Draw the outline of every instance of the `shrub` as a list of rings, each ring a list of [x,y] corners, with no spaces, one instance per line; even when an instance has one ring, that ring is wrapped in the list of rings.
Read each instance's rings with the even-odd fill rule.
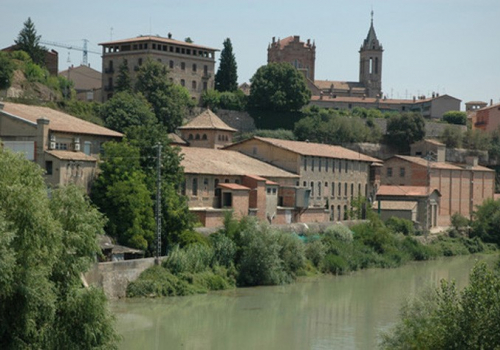
[[[283,268],[286,273],[289,277],[295,278],[298,271],[305,266],[305,248],[304,244],[296,234],[277,231],[279,232],[274,233],[277,239],[277,243],[280,247],[279,256],[283,263]]]
[[[308,260],[312,262],[312,263],[315,267],[319,268],[326,254],[326,249],[325,245],[322,241],[318,240],[312,242],[307,244],[305,250],[305,255]]]
[[[401,218],[399,218],[393,216],[393,217],[389,218],[385,223],[386,226],[394,232],[397,233],[401,233],[405,235],[405,236],[412,235],[415,233],[414,225],[413,225],[412,221]]]
[[[436,251],[429,247],[422,244],[413,238],[409,237],[405,237],[401,243],[401,248],[409,254],[413,260],[421,261],[422,260],[428,260],[436,256]]]
[[[213,253],[213,260],[212,265],[218,265],[226,267],[230,267],[234,262],[235,257],[236,253],[236,246],[234,242],[226,236],[220,233],[217,233],[210,236],[210,240],[212,245]]]
[[[126,293],[128,297],[156,297],[167,296],[186,295],[193,294],[194,290],[190,288],[188,283],[181,280],[160,266],[153,266],[142,273],[136,281],[130,283],[127,287]]]
[[[352,241],[353,239],[353,232],[347,227],[343,225],[333,225],[335,226],[330,226],[325,229],[324,235],[329,237],[343,241]]]
[[[164,267],[174,274],[187,273],[195,273],[207,270],[211,265],[214,256],[214,252],[212,248],[206,245],[200,244],[192,244],[182,249],[177,246],[174,247],[163,262],[162,265]]]
[[[345,273],[349,270],[347,261],[342,257],[337,255],[331,254],[327,254],[324,259],[322,264],[323,266],[323,271],[338,275],[344,274]]]

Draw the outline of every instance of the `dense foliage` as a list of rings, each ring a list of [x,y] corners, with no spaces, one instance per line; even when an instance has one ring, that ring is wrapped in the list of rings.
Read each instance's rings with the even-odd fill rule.
[[[7,53],[3,52],[0,51],[0,90],[6,89],[10,87],[11,85],[15,66],[14,64]]]
[[[45,66],[45,55],[46,49],[40,46],[40,40],[41,36],[36,34],[37,32],[34,24],[30,17],[24,22],[24,26],[19,33],[17,38],[15,42],[19,50],[26,52],[34,63],[40,66]]]
[[[77,187],[65,187],[52,191],[50,199],[42,175],[42,170],[35,164],[11,153],[0,150],[0,348],[5,349],[116,349],[116,337],[111,316],[107,311],[105,297],[101,290],[83,288],[80,277],[90,266],[99,250],[95,236],[103,232],[104,219]]]
[[[115,94],[112,98],[102,105],[100,111],[100,115],[107,127],[120,132],[124,132],[131,126],[151,125],[156,123],[156,118],[154,113],[152,112],[151,107],[145,98],[140,94],[135,94],[126,91]]]
[[[402,151],[408,151],[411,144],[423,139],[425,135],[425,120],[419,113],[404,113],[403,114],[391,116],[387,124],[387,139],[388,143]]]
[[[201,99],[203,106],[211,109],[217,112],[217,109],[221,109],[241,111],[245,110],[246,105],[247,101],[247,97],[241,90],[237,90],[233,92],[226,91],[222,93],[216,90],[207,90],[203,92]]]
[[[474,213],[474,219],[471,225],[472,228],[471,237],[478,237],[485,242],[500,244],[500,200],[494,200],[490,198],[485,200],[482,205],[478,206],[476,211]]]
[[[381,348],[390,349],[498,349],[500,345],[500,287],[500,272],[489,270],[485,263],[479,263],[472,269],[469,285],[460,292],[456,289],[455,282],[441,281],[441,286],[434,291],[429,291],[404,305],[401,311],[401,319],[391,332],[384,335]]]
[[[125,58],[120,65],[118,69],[118,75],[116,81],[115,90],[118,92],[131,92],[133,91],[132,87],[132,83],[129,71],[128,64],[128,62]]]
[[[260,67],[250,80],[252,84],[248,104],[249,108],[262,110],[288,112],[293,111],[298,111],[310,101],[311,93],[306,84],[304,76],[289,63],[272,63],[265,66]]]
[[[443,114],[443,121],[444,121],[450,124],[461,125],[466,125],[467,123],[467,116],[466,112],[460,111],[448,111]]]
[[[224,40],[220,58],[219,66],[217,72],[215,76],[215,90],[222,92],[233,92],[237,91],[238,87],[237,82],[238,77],[237,74],[237,65],[235,57],[232,46],[231,40],[228,38]]]

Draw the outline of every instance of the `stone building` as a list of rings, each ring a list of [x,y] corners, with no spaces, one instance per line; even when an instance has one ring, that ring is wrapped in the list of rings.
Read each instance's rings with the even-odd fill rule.
[[[315,61],[316,49],[315,42],[311,43],[309,38],[306,43],[300,41],[300,36],[290,36],[286,38],[277,40],[274,36],[268,47],[268,63],[274,63],[289,62],[297,69],[302,72],[307,79],[314,82],[315,76]]]
[[[66,70],[59,72],[59,75],[64,77],[73,82],[76,93],[76,98],[81,101],[98,102],[102,101],[102,73],[85,65],[81,65],[75,68],[73,65]]]
[[[397,155],[384,161],[381,176],[381,184],[398,187],[411,186],[419,186],[427,188],[427,190],[436,189],[441,195],[439,209],[437,213],[437,226],[450,226],[451,217],[455,212],[470,218],[477,205],[481,205],[486,198],[493,198],[495,186],[495,172],[488,168],[478,165],[476,157],[467,157],[467,164],[458,164],[445,162],[441,145],[435,145],[435,151],[430,150],[431,144],[421,144],[421,147],[412,148],[413,154],[430,155],[427,159],[416,156],[405,156]],[[424,148],[428,150],[425,154]]]
[[[216,49],[173,39],[169,33],[168,38],[157,36],[141,36],[134,38],[101,43],[103,47],[102,85],[104,89],[103,103],[113,96],[115,84],[118,74],[118,68],[125,60],[128,66],[133,84],[136,79],[137,72],[142,64],[148,59],[154,60],[166,65],[169,70],[169,76],[172,81],[187,88],[193,98],[199,100],[203,91],[214,88],[214,79],[215,55]]]
[[[337,146],[305,142],[283,140],[259,137],[252,138],[226,147],[225,149],[234,150],[292,173],[298,175],[294,185],[298,188],[307,189],[310,193],[308,208],[324,209],[327,213],[330,220],[342,220],[346,218],[355,198],[364,197],[373,199],[379,184],[379,178],[380,160]]]
[[[97,170],[97,164],[103,143],[112,140],[118,140],[122,139],[122,134],[55,110],[45,107],[24,105],[5,102],[0,104],[0,141],[3,147],[24,154],[28,160],[34,161],[45,170],[45,179],[48,184],[54,186],[72,183],[79,185],[88,190]]]

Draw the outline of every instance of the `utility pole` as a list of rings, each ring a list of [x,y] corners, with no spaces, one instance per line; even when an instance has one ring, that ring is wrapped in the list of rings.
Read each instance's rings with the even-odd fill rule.
[[[159,259],[161,256],[161,154],[162,146],[159,142],[156,147],[157,149],[157,186],[155,216],[156,214],[156,233],[157,237],[156,256],[156,264],[159,265],[160,263]]]

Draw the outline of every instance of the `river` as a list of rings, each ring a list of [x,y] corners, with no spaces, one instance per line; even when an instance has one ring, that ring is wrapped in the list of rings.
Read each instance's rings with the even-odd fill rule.
[[[347,276],[325,276],[303,279],[294,284],[283,286],[244,288],[195,296],[154,299],[119,300],[111,303],[112,311],[116,314],[118,330],[123,337],[119,349],[219,350],[318,349],[372,349],[376,348],[381,331],[389,329],[397,320],[400,306],[405,299],[414,295],[424,288],[438,285],[441,279],[455,279],[460,288],[468,283],[468,275],[477,258],[491,262],[498,258],[494,255],[447,258],[425,262],[415,262],[396,269],[371,269],[357,272]]]

